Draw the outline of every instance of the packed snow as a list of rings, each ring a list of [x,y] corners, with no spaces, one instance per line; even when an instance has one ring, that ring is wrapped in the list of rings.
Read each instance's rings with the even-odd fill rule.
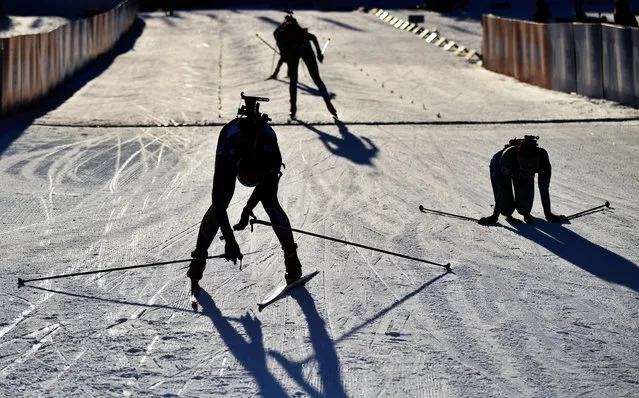
[[[633,396],[639,392],[639,200],[639,111],[610,102],[541,89],[486,70],[362,12],[298,11],[295,15],[323,44],[331,38],[320,71],[343,123],[334,123],[307,72],[299,71],[298,122],[287,123],[289,99],[285,65],[277,80],[266,80],[278,58],[255,34],[274,44],[272,32],[283,19],[282,12],[267,10],[202,10],[144,14],[115,51],[81,73],[35,109],[1,121],[0,150],[0,396],[324,396],[328,397]],[[216,140],[221,127],[236,115],[241,93],[270,97],[260,108],[271,116],[286,165],[278,194],[294,228],[438,263],[451,263],[451,269],[296,233],[303,270],[321,272],[302,287],[259,311],[256,303],[284,279],[283,255],[272,229],[261,225],[235,234],[245,256],[242,266],[210,259],[202,282],[201,307],[194,311],[189,303],[188,262],[17,284],[18,278],[28,279],[189,258],[200,220],[210,203]],[[563,224],[546,223],[537,193],[532,225],[510,223],[502,217],[496,226],[486,227],[459,218],[420,212],[419,206],[474,218],[490,215],[493,202],[488,170],[489,159],[511,138],[537,134],[553,165],[550,193],[554,213],[568,215],[609,202],[611,206]],[[481,21],[398,9],[394,15],[423,14],[426,26],[466,46],[481,50]],[[236,221],[251,191],[239,185],[228,211],[232,222]],[[217,238],[208,253],[220,254],[225,246]],[[259,205],[256,217],[268,219]]]

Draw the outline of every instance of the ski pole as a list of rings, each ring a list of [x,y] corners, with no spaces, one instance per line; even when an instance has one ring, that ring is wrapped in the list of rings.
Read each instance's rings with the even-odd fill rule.
[[[591,212],[595,211],[604,207],[609,208],[610,208],[610,204],[608,200],[602,205],[600,205],[571,215],[566,217],[568,220],[576,218],[585,215],[589,214]]]
[[[253,224],[259,224],[287,230],[320,238],[337,242],[346,244],[371,250],[408,259],[443,267],[447,270],[451,269],[450,263],[442,264],[414,257],[409,256],[372,247],[327,236],[317,234],[293,228],[286,227],[257,219],[250,219],[251,230],[253,230]]]
[[[321,51],[322,56],[325,52],[329,44],[331,39],[329,37],[326,42]]]
[[[443,212],[444,211],[435,210],[426,208],[421,205],[419,207],[420,211],[424,213],[429,212],[435,213],[436,214],[449,216],[466,220],[478,222],[479,221],[478,219],[456,214]]]
[[[31,279],[26,279],[18,278],[18,286],[20,287],[29,282],[62,278],[76,276],[116,271],[155,266],[172,264],[176,263],[187,262],[191,261],[195,259],[207,259],[224,258],[224,254],[215,255],[201,258],[195,258],[176,260],[137,265],[122,267],[90,271],[81,272],[66,274],[57,275],[46,277],[37,278]]]
[[[266,41],[257,33],[256,32],[256,37],[257,37],[265,44],[270,48],[276,53],[279,55],[281,55],[277,49],[276,49],[270,44]]]

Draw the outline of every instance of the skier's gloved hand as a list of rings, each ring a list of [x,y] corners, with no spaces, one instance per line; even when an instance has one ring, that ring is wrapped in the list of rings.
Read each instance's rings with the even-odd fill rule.
[[[225,237],[225,250],[224,257],[227,261],[231,261],[235,264],[237,264],[237,260],[242,260],[243,256],[237,243],[234,237]]]
[[[320,63],[322,63],[324,58],[323,54],[322,53],[318,53],[317,58]]]
[[[500,214],[492,214],[491,216],[483,217],[478,220],[478,223],[481,225],[489,225],[497,223],[499,215]]]
[[[546,220],[549,222],[562,222],[567,221],[567,217],[564,215],[558,215],[551,213],[553,212],[549,212],[545,214]]]
[[[233,226],[233,229],[237,231],[237,230],[241,230],[245,229],[249,222],[249,217],[255,218],[255,216],[252,211],[246,208],[244,208],[241,214],[241,218],[237,224]]]

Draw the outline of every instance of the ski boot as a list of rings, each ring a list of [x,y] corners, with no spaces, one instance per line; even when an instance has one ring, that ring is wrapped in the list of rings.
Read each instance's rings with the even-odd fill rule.
[[[289,115],[289,120],[295,120],[296,118],[296,105],[291,104]]]
[[[302,277],[302,273],[301,264],[295,250],[289,252],[285,252],[284,257],[285,266],[286,270],[285,277],[287,284],[289,284]]]
[[[329,99],[326,103],[328,109],[332,116],[335,121],[339,121],[338,115],[336,110],[330,101]]]
[[[499,216],[499,214],[497,213],[493,213],[491,216],[483,217],[478,220],[478,223],[482,225],[489,225],[497,223]]]
[[[193,281],[197,283],[201,280],[206,264],[206,257],[208,257],[208,251],[200,249],[195,249],[191,254],[192,260],[186,275]]]

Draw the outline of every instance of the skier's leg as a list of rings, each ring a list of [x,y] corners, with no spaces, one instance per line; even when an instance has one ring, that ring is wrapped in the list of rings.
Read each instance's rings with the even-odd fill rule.
[[[320,77],[318,65],[314,56],[311,51],[311,53],[305,53],[303,59],[306,65],[310,75],[312,79],[318,88],[326,104],[327,108],[332,115],[336,116],[337,113],[331,101],[330,96],[325,85]]]
[[[290,228],[290,222],[286,214],[282,208],[277,197],[279,177],[275,175],[264,182],[262,200],[262,204],[272,224],[279,225]],[[281,245],[284,252],[285,266],[286,270],[285,277],[286,281],[290,282],[300,278],[302,274],[301,264],[297,255],[297,246],[294,241],[291,229],[273,228],[274,231]]]
[[[499,168],[500,167],[501,153],[497,153],[492,157],[490,165],[490,176],[491,184],[494,196],[495,205],[493,215],[480,220],[480,223],[484,224],[497,223],[498,215],[502,214],[509,217],[514,211],[514,200],[511,185],[510,178],[501,174]]]
[[[206,259],[197,259],[199,258],[208,256],[208,250],[218,230],[218,225],[214,215],[213,206],[211,205],[205,214],[201,222],[197,239],[196,248],[192,253],[192,256],[197,258],[191,261],[187,275],[190,278],[195,281],[199,281],[202,277],[206,264]]]
[[[507,217],[511,216],[515,209],[515,203],[512,186],[511,179],[498,173],[495,174],[491,173],[491,180],[495,201],[495,214],[501,214]]]
[[[289,80],[290,104],[290,114],[291,118],[295,118],[296,114],[296,96],[297,92],[298,72],[299,58],[295,57],[288,60],[287,63]]]
[[[270,79],[275,79],[279,73],[280,70],[284,62],[283,58],[281,56],[278,61],[275,69],[273,73],[269,78]]]

